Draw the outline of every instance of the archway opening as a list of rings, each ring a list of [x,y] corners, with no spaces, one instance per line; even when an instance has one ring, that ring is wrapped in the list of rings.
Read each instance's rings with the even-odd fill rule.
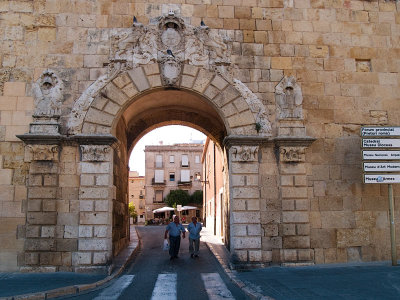
[[[113,134],[118,140],[118,149],[114,153],[113,181],[116,188],[116,195],[113,205],[113,255],[118,254],[128,241],[129,223],[129,216],[126,212],[130,196],[128,190],[129,167],[128,167],[130,155],[134,147],[144,135],[157,128],[169,125],[184,125],[200,131],[219,149],[224,149],[223,140],[227,135],[227,129],[217,110],[207,99],[195,93],[173,89],[160,89],[131,100],[116,120],[113,127]],[[163,199],[166,195],[166,182],[170,180],[179,180],[180,189],[186,190],[193,194],[193,187],[196,183],[201,191],[204,183],[210,182],[201,174],[203,170],[202,164],[203,146],[199,147],[189,144],[188,149],[178,155],[177,169],[173,175],[171,171],[157,172],[153,169],[152,174],[145,174],[146,197],[145,210],[145,218],[149,218],[154,208],[164,203]],[[218,197],[213,198],[214,202],[222,203],[221,201],[229,202],[228,189],[228,172],[224,172],[223,189],[218,190]],[[229,214],[226,210],[223,214],[221,209],[229,209],[229,204],[218,206],[219,211],[218,215],[221,219],[218,223],[219,229],[223,226],[228,227],[229,222],[228,218]],[[183,155],[192,156],[193,162],[197,162],[197,168],[189,168],[183,165]],[[224,170],[228,170],[226,156],[222,150]],[[169,161],[173,155],[169,155],[160,163]],[[204,221],[206,218],[203,211],[199,217]],[[207,212],[207,202],[204,203],[204,212]],[[161,182],[156,177],[160,177],[160,172],[162,177]],[[216,214],[217,210],[212,210],[211,213]],[[149,162],[155,166],[156,161]],[[152,195],[147,195],[151,189]],[[217,233],[213,227],[212,232]],[[217,231],[220,235],[222,230]],[[224,242],[228,243],[227,237]],[[222,215],[225,216],[222,222]],[[216,222],[212,222],[215,227]],[[172,153],[175,149],[171,149]]]

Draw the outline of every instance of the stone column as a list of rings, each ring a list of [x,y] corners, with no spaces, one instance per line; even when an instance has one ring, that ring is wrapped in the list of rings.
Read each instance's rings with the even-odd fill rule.
[[[232,263],[239,268],[253,266],[262,262],[262,237],[260,217],[260,196],[259,173],[260,166],[259,157],[259,145],[261,141],[258,137],[236,138],[229,137],[225,139],[225,143],[228,149],[229,161],[229,176],[230,182],[229,186],[230,204],[230,249],[232,257]]]
[[[27,217],[25,229],[25,251],[22,263],[21,271],[58,271],[58,267],[62,265],[62,257],[63,253],[57,247],[57,215],[56,200],[58,199],[59,155],[59,146],[54,144],[52,145],[27,145],[25,151],[25,160],[30,163],[28,182],[27,213]]]
[[[21,271],[40,271],[59,271],[65,258],[65,254],[64,249],[61,249],[58,239],[62,234],[58,224],[57,201],[60,195],[59,183],[61,142],[61,137],[59,133],[59,116],[34,116],[34,122],[30,124],[30,133],[17,136],[25,142],[25,161],[30,163],[29,175],[27,183],[27,188],[28,192],[27,199],[26,212],[27,216],[25,228],[25,238],[24,253],[21,254],[19,262]]]
[[[282,239],[282,249],[273,249],[273,261],[285,264],[300,263],[307,264],[313,261],[313,252],[310,246],[310,222],[309,218],[310,204],[310,200],[308,196],[307,171],[305,156],[306,149],[315,139],[306,136],[304,127],[302,121],[289,120],[291,121],[281,121],[278,131],[279,135],[275,140],[277,150],[279,154],[278,161],[278,166],[280,178],[280,192],[282,211],[279,233]]]
[[[110,271],[110,263],[112,259],[112,204],[115,197],[115,191],[112,180],[113,168],[112,156],[113,150],[110,145],[80,145],[81,161],[79,164],[80,178],[79,201],[80,206],[79,219],[78,242],[78,251],[72,254],[72,261],[75,271],[93,272],[106,273]]]

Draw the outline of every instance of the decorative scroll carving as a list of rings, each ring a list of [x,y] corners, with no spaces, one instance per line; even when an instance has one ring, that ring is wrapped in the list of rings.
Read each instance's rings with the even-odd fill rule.
[[[59,153],[59,146],[57,145],[30,145],[26,148],[30,151],[26,154],[28,155],[28,159],[26,160],[43,161],[58,161]]]
[[[275,97],[277,105],[277,113],[278,119],[293,118],[299,119],[303,119],[302,106],[303,99],[302,92],[300,87],[293,76],[285,76],[276,87],[275,92]]]
[[[259,146],[233,146],[231,149],[232,157],[232,161],[241,162],[246,162],[257,161],[258,159],[258,155],[257,157]]]
[[[109,161],[110,159],[109,155],[110,151],[110,147],[109,146],[101,145],[82,145],[80,146],[82,157],[82,161]]]
[[[63,83],[55,73],[53,70],[47,69],[32,86],[35,102],[35,108],[34,117],[53,117],[61,115],[61,106],[63,98]]]
[[[271,134],[271,125],[268,119],[267,111],[261,101],[247,86],[237,79],[233,79],[234,85],[236,89],[242,96],[248,104],[255,118],[256,122],[255,126],[257,126],[257,131],[262,134]]]
[[[304,162],[305,160],[305,147],[280,147],[280,161],[285,162]]]

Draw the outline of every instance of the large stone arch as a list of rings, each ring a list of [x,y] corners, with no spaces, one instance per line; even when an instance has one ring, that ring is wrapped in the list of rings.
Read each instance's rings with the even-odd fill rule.
[[[137,67],[127,71],[121,71],[112,77],[102,76],[89,87],[75,103],[68,120],[67,126],[69,135],[84,134],[106,133],[111,134],[115,125],[115,121],[132,102],[151,93],[157,93],[168,90],[176,90],[183,91],[190,95],[199,96],[205,99],[215,110],[223,121],[229,135],[244,135],[271,136],[271,127],[264,107],[259,99],[243,83],[236,79],[230,80],[219,72],[188,64],[182,65],[182,77],[179,83],[172,88],[163,84],[159,64],[154,63]],[[261,124],[260,128],[256,127],[257,123]]]
[[[36,111],[28,134],[18,136],[26,142],[27,161],[31,162],[30,177],[51,175],[51,188],[44,182],[28,187],[27,230],[42,228],[40,233],[26,239],[23,266],[30,271],[50,267],[54,270],[92,270],[109,271],[114,257],[126,244],[129,238],[126,186],[128,154],[136,141],[146,132],[162,124],[174,123],[191,125],[209,135],[224,149],[228,175],[230,249],[234,260],[243,263],[254,263],[268,260],[273,254],[265,240],[270,222],[275,222],[281,211],[266,211],[266,206],[261,198],[261,181],[262,155],[267,155],[264,161],[275,175],[279,172],[277,164],[304,162],[304,149],[313,140],[306,137],[302,120],[280,120],[281,125],[277,126],[278,137],[273,137],[268,111],[259,98],[243,83],[234,77],[233,67],[230,63],[230,43],[205,26],[195,27],[186,25],[182,19],[172,14],[158,18],[148,26],[135,23],[132,28],[116,30],[112,38],[108,71],[91,84],[75,102],[65,124],[60,121],[59,99],[57,74],[48,70],[38,84],[37,93],[44,102]],[[55,108],[48,111],[40,111],[48,101]],[[60,206],[47,208],[45,203],[56,203]],[[73,166],[69,174],[64,174],[66,166]],[[69,202],[69,208],[63,211],[65,202]],[[281,154],[277,162],[276,149]],[[285,255],[281,247],[280,258]],[[303,220],[307,220],[306,212]]]

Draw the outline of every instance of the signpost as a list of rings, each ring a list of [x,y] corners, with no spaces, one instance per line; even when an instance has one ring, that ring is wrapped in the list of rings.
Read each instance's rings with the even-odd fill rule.
[[[392,265],[397,266],[397,256],[395,234],[394,209],[393,192],[392,183],[400,183],[400,127],[361,127],[363,167],[363,182],[367,184],[379,183],[380,184],[388,184],[388,195],[389,207],[390,223],[391,245]]]

